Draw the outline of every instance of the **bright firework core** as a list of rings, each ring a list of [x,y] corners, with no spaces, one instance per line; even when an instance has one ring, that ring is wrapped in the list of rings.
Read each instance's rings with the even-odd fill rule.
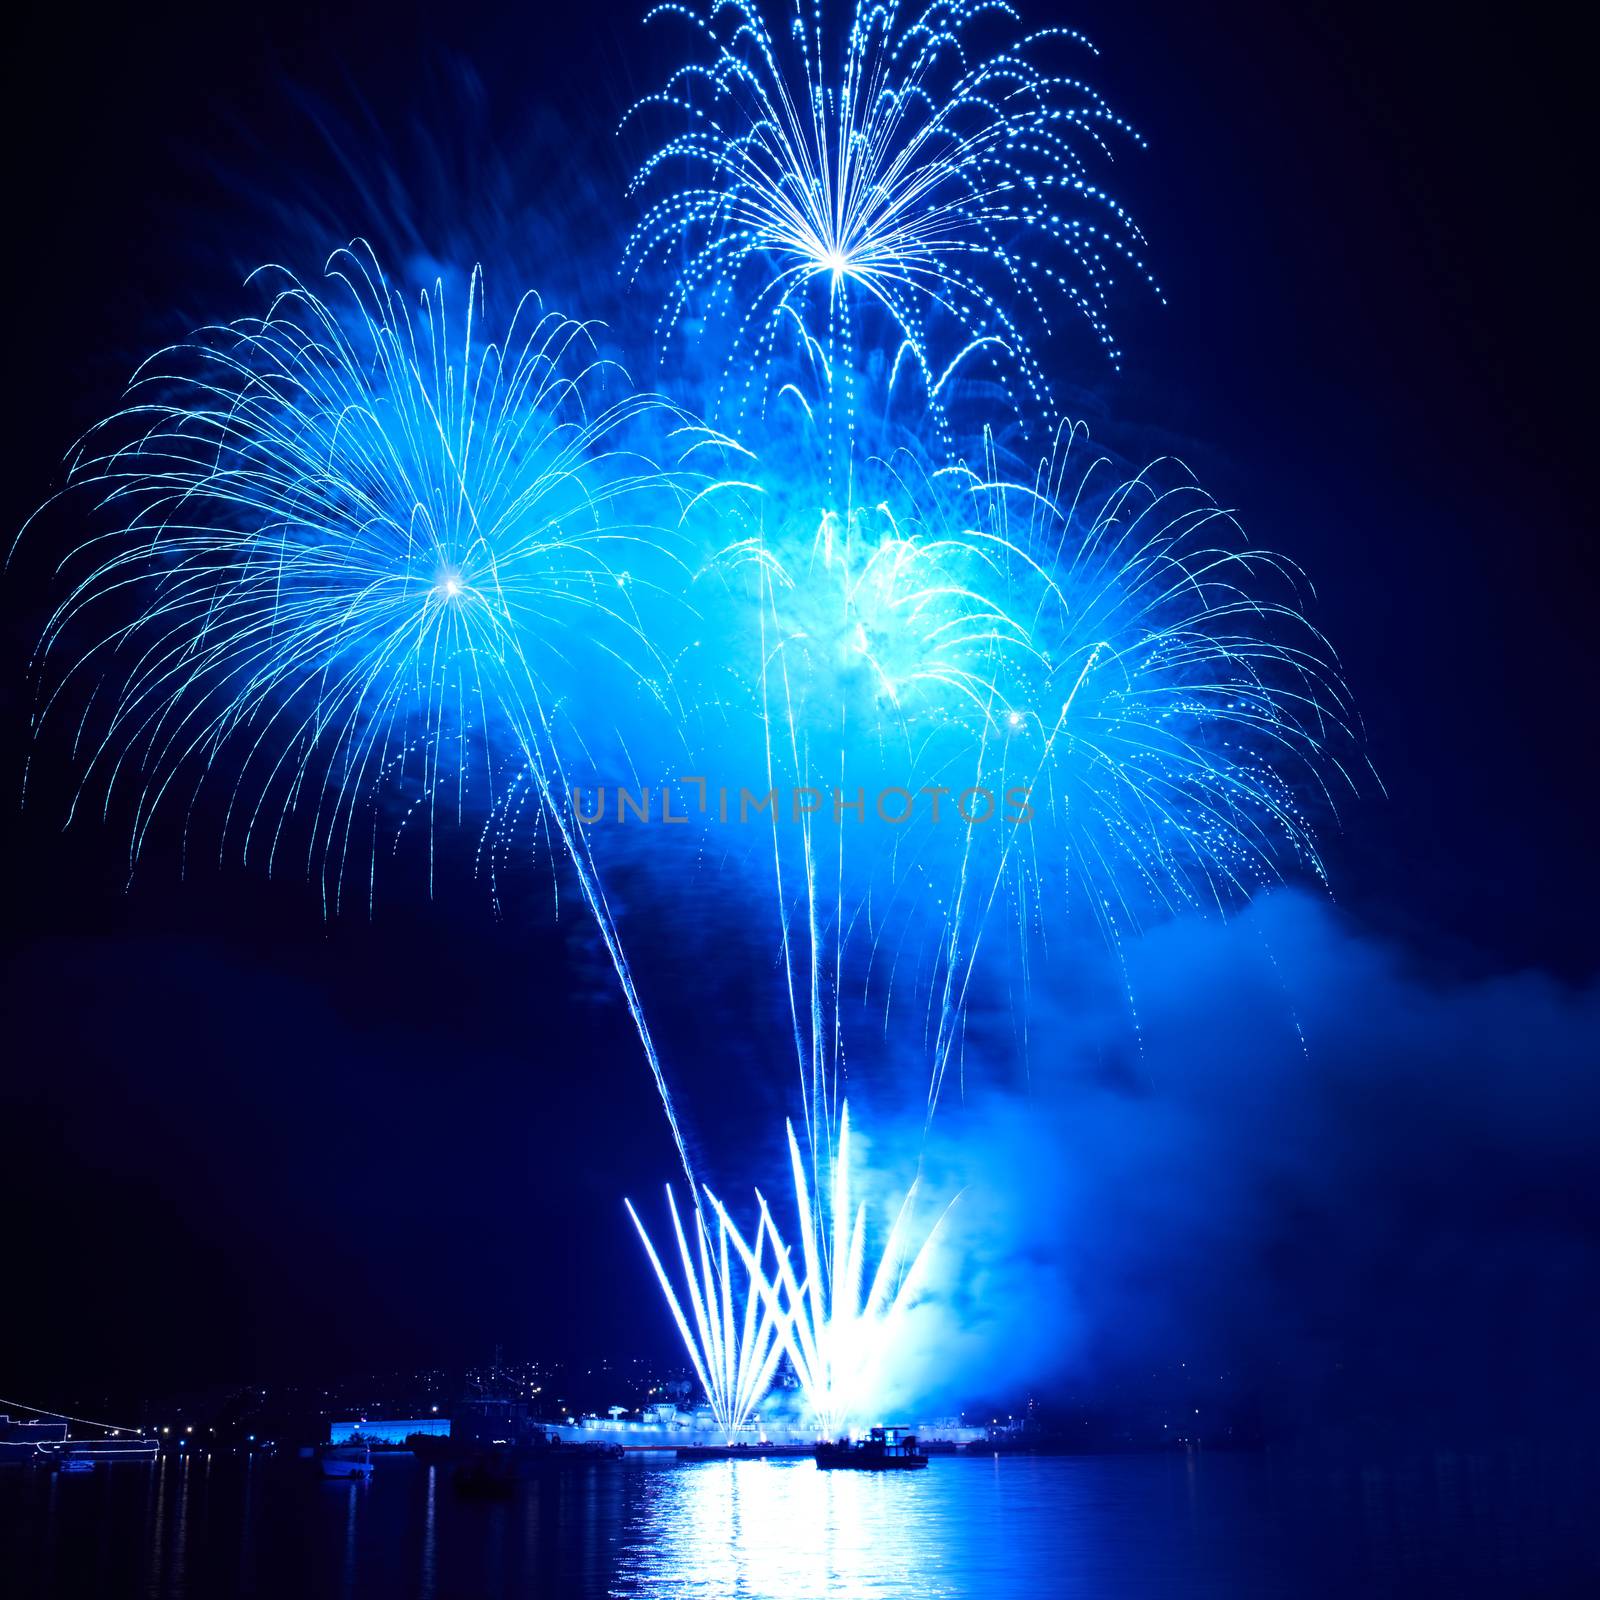
[[[686,1232],[670,1186],[667,1193],[689,1312],[631,1202],[626,1203],[719,1429],[729,1438],[750,1424],[785,1356],[804,1395],[807,1418],[823,1438],[880,1420],[886,1384],[894,1375],[898,1348],[948,1206],[915,1246],[914,1209],[918,1186],[914,1181],[900,1203],[869,1285],[866,1273],[866,1203],[852,1205],[849,1113],[844,1106],[832,1155],[830,1181],[824,1184],[814,1161],[812,1183],[792,1123],[787,1127],[800,1245],[799,1270],[761,1191],[756,1191],[760,1219],[750,1244],[709,1187],[694,1215],[694,1245]]]

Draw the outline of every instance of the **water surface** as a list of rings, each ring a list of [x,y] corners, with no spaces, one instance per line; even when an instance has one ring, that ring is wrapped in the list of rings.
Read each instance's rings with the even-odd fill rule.
[[[1111,1600],[1404,1595],[1517,1596],[1600,1594],[1600,1537],[1595,1533],[1594,1477],[1563,1458],[1435,1454],[1398,1465],[1362,1468],[1260,1454],[941,1459],[914,1476],[819,1472],[807,1461],[593,1463],[545,1471],[503,1502],[460,1500],[446,1470],[405,1458],[381,1460],[370,1484],[325,1483],[298,1460],[181,1459],[73,1478],[12,1469],[0,1474],[0,1590],[8,1596],[172,1597],[253,1596],[333,1600],[521,1596],[920,1600],[924,1597],[1090,1597]]]

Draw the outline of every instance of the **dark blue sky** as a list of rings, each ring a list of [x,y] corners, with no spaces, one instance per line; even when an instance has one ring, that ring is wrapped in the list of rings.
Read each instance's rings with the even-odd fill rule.
[[[1593,585],[1588,496],[1592,315],[1577,247],[1585,167],[1577,61],[1554,25],[1473,8],[1225,4],[1204,9],[1139,1],[1027,9],[1084,28],[1103,50],[1095,78],[1151,142],[1119,175],[1169,299],[1163,308],[1130,289],[1119,311],[1127,366],[1109,374],[1086,343],[1073,370],[1094,431],[1130,457],[1176,449],[1259,538],[1299,560],[1317,583],[1316,619],[1340,650],[1386,790],[1351,806],[1328,851],[1343,940],[1371,941],[1432,996],[1534,969],[1562,994],[1592,982],[1600,947],[1595,930]],[[609,1339],[641,1289],[615,1196],[671,1174],[671,1153],[631,1038],[586,940],[531,905],[499,923],[465,873],[436,900],[325,926],[310,890],[231,867],[178,881],[175,843],[158,848],[125,894],[120,834],[89,819],[59,834],[66,753],[43,749],[28,810],[9,807],[6,1029],[15,1046],[0,1089],[8,1270],[55,1314],[7,1321],[5,1366],[59,1396],[88,1373],[131,1389],[390,1359],[462,1360],[486,1347]],[[243,267],[364,231],[450,255],[473,235],[551,293],[610,299],[592,264],[614,255],[626,211],[612,120],[662,64],[631,6],[538,11],[469,3],[427,8],[146,8],[92,28],[62,10],[27,20],[5,106],[14,171],[9,333],[16,395],[7,503],[13,528],[59,480],[58,459],[79,429],[109,407],[143,349],[205,317],[233,314]],[[1412,1213],[1390,1192],[1400,1155],[1363,1177],[1347,1115],[1305,1136],[1354,1187],[1356,1216],[1426,1243],[1469,1172],[1476,1227],[1499,1234],[1527,1216],[1529,1167],[1554,1127],[1594,1107],[1529,1084],[1529,1128],[1504,1161],[1471,1161],[1488,1117],[1440,1115],[1434,1187]],[[20,795],[27,744],[25,660],[49,597],[49,551],[25,546],[5,580],[4,782]],[[1551,1210],[1560,1266],[1593,1258],[1594,1198],[1557,1186]],[[727,987],[717,1025],[667,1014],[685,1058],[715,1060],[721,1035],[762,1010]],[[348,1295],[384,1306],[361,1350],[325,1347],[316,1310]],[[688,1066],[707,1152],[782,1103],[766,1090],[718,1127],[700,1064]],[[1582,1054],[1594,1015],[1579,1008],[1551,1030],[1553,1057]],[[306,107],[343,127],[361,180],[340,173]],[[1354,1301],[1365,1278],[1357,1230],[1326,1299]],[[1541,1068],[1483,1047],[1472,1081]],[[1233,1151],[1237,1135],[1214,1106],[1197,1151]],[[110,1340],[97,1308],[108,1294],[136,1313]],[[1274,1216],[1274,1249],[1292,1249],[1293,1223]],[[1262,1291],[1239,1264],[1239,1304]]]

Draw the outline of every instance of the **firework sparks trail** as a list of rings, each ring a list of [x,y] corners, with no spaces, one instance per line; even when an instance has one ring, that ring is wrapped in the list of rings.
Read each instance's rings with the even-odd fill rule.
[[[160,810],[181,806],[186,844],[201,791],[210,782],[225,792],[219,857],[235,835],[242,858],[261,853],[270,872],[304,821],[306,870],[320,881],[325,914],[337,913],[347,880],[361,867],[371,904],[386,804],[401,808],[392,833],[425,826],[431,893],[437,824],[476,803],[492,815],[507,771],[529,776],[570,863],[620,982],[686,1168],[689,1164],[665,1079],[588,840],[571,825],[563,747],[571,743],[567,696],[598,671],[644,687],[657,665],[644,607],[674,582],[670,529],[702,480],[682,467],[662,468],[633,441],[642,434],[677,445],[680,464],[711,438],[666,400],[636,392],[618,367],[596,354],[592,330],[524,297],[499,343],[483,340],[484,286],[474,271],[462,324],[452,330],[438,284],[414,318],[370,251],[358,243],[329,260],[336,305],[279,268],[266,314],[211,328],[156,355],[135,374],[125,406],[84,438],[73,459],[67,493],[87,494],[112,528],[89,536],[61,561],[72,587],[49,621],[36,659],[44,694],[35,727],[66,707],[69,687],[93,685],[76,744],[83,769],[74,810],[95,790],[106,813],[117,790],[132,788],[131,872]]]
[[[631,1202],[625,1202],[717,1425],[727,1439],[749,1426],[773,1380],[780,1358],[787,1356],[804,1395],[808,1414],[820,1437],[832,1437],[868,1417],[893,1361],[905,1317],[925,1284],[928,1262],[948,1207],[912,1249],[917,1182],[911,1185],[897,1211],[866,1294],[867,1208],[863,1202],[852,1211],[852,1164],[848,1107],[842,1107],[828,1192],[813,1194],[793,1124],[787,1130],[804,1277],[799,1277],[765,1197],[756,1191],[760,1214],[753,1244],[748,1241],[709,1186],[694,1216],[694,1243],[685,1229],[670,1185],[667,1194],[689,1310]],[[716,1243],[706,1218],[715,1216]]]
[[[1058,26],[1023,33],[1017,10],[1003,0],[857,0],[841,39],[819,0],[792,0],[787,28],[761,0],[674,1],[646,14],[686,21],[704,50],[630,110],[681,127],[647,158],[632,181],[634,193],[660,190],[630,236],[625,261],[635,274],[654,259],[683,258],[658,329],[665,342],[703,311],[732,321],[734,333],[722,386],[742,367],[739,413],[765,394],[779,333],[788,327],[825,369],[830,413],[836,372],[850,388],[860,349],[859,312],[886,317],[886,333],[873,345],[919,374],[927,400],[937,408],[950,376],[981,351],[1018,409],[1050,414],[1049,389],[1028,334],[1052,337],[1051,300],[1061,296],[1114,362],[1121,356],[1109,320],[1109,293],[1120,268],[1153,282],[1142,260],[1143,238],[1125,208],[1094,180],[1097,167],[1137,134],[1082,77],[1040,65],[1041,53],[1094,52],[1082,34]]]
[[[793,787],[848,804],[887,785],[923,810],[906,826],[858,826],[826,808],[770,822],[771,870],[805,1130],[818,1184],[837,1125],[846,1049],[846,998],[877,975],[885,1017],[896,984],[925,993],[929,1118],[962,1045],[980,944],[998,906],[1009,914],[1020,962],[1059,912],[1079,902],[1113,947],[1153,917],[1232,904],[1290,872],[1324,873],[1312,821],[1353,777],[1338,748],[1355,738],[1354,716],[1333,653],[1302,612],[1303,578],[1285,558],[1249,545],[1232,518],[1174,461],[1119,481],[1104,460],[1082,460],[1081,430],[1068,429],[1031,476],[1002,473],[992,450],[978,466],[931,467],[907,448],[861,463],[840,501],[815,457],[750,468],[749,533],[716,554],[739,609],[725,631],[748,646],[726,668],[745,682],[769,789]],[[970,794],[1026,798],[1027,822],[986,802],[965,803]],[[915,796],[946,795],[942,819]]]
[[[753,509],[758,531],[722,549],[715,559],[741,595],[745,628],[758,636],[758,656],[745,661],[769,788],[792,786],[830,797],[882,786],[942,782],[956,791],[979,779],[994,748],[991,732],[1003,723],[1007,657],[1032,651],[1026,618],[1009,611],[1008,570],[1018,553],[958,520],[967,507],[959,487],[953,496],[910,451],[898,451],[890,460],[869,460],[852,479],[853,497],[831,507],[820,470],[800,488],[781,468]],[[916,885],[938,880],[932,894],[943,893],[948,851],[943,838],[920,828],[888,829],[858,851],[826,811],[781,821],[775,808],[770,816],[773,878],[807,1142],[820,1173],[838,1120],[847,942],[855,935],[877,950],[892,906],[917,900]],[[874,886],[884,891],[884,907],[855,932]]]
[[[666,1190],[692,1322],[673,1286],[673,1282],[631,1202],[624,1202],[646,1251],[718,1428],[729,1441],[748,1426],[770,1386],[785,1349],[783,1331],[789,1317],[773,1296],[756,1287],[766,1281],[765,1248],[770,1235],[775,1253],[782,1249],[765,1216],[759,1221],[754,1244],[747,1246],[708,1189],[705,1198],[717,1217],[717,1244],[713,1246],[702,1206],[694,1210],[695,1247],[691,1247],[670,1185]],[[748,1277],[737,1293],[729,1247],[732,1243]]]
[[[872,1417],[885,1378],[890,1375],[907,1313],[916,1304],[948,1206],[912,1249],[917,1182],[913,1182],[899,1206],[863,1300],[867,1261],[867,1208],[863,1202],[852,1211],[850,1126],[847,1106],[842,1107],[828,1195],[814,1194],[806,1176],[807,1163],[791,1123],[787,1131],[805,1278],[797,1279],[786,1247],[775,1251],[776,1276],[760,1270],[761,1233],[750,1248],[712,1196],[722,1226],[746,1266],[752,1291],[768,1307],[820,1437],[833,1437]],[[757,1191],[762,1224],[777,1242],[779,1235],[766,1201]]]

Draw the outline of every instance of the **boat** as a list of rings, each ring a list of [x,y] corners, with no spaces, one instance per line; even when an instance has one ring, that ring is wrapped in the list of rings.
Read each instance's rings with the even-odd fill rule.
[[[319,1466],[323,1477],[333,1479],[369,1478],[373,1469],[371,1450],[366,1442],[353,1438],[342,1443],[324,1445],[319,1452]]]
[[[887,1425],[872,1428],[866,1438],[857,1440],[841,1439],[836,1442],[821,1441],[815,1448],[815,1460],[819,1469],[845,1469],[871,1471],[896,1471],[924,1469],[928,1466],[928,1456],[919,1446],[916,1436],[901,1426]]]
[[[50,1414],[18,1419],[0,1413],[0,1462],[26,1463],[67,1472],[92,1472],[97,1466],[153,1462],[159,1451],[159,1439],[132,1431],[99,1424],[88,1425],[106,1428],[104,1438],[68,1438],[70,1418]]]
[[[0,1464],[8,1463],[21,1464],[34,1462],[47,1450],[58,1450],[65,1445],[69,1426],[66,1418],[45,1415],[16,1418],[0,1412]]]
[[[63,1470],[81,1471],[104,1465],[148,1464],[156,1459],[160,1448],[159,1440],[155,1436],[119,1435],[110,1438],[93,1440],[75,1439],[66,1441],[60,1447],[40,1446],[40,1458],[55,1464]]]
[[[734,1442],[726,1445],[698,1445],[678,1446],[674,1452],[678,1461],[706,1461],[800,1457],[811,1453],[813,1448],[805,1444],[751,1443]]]

